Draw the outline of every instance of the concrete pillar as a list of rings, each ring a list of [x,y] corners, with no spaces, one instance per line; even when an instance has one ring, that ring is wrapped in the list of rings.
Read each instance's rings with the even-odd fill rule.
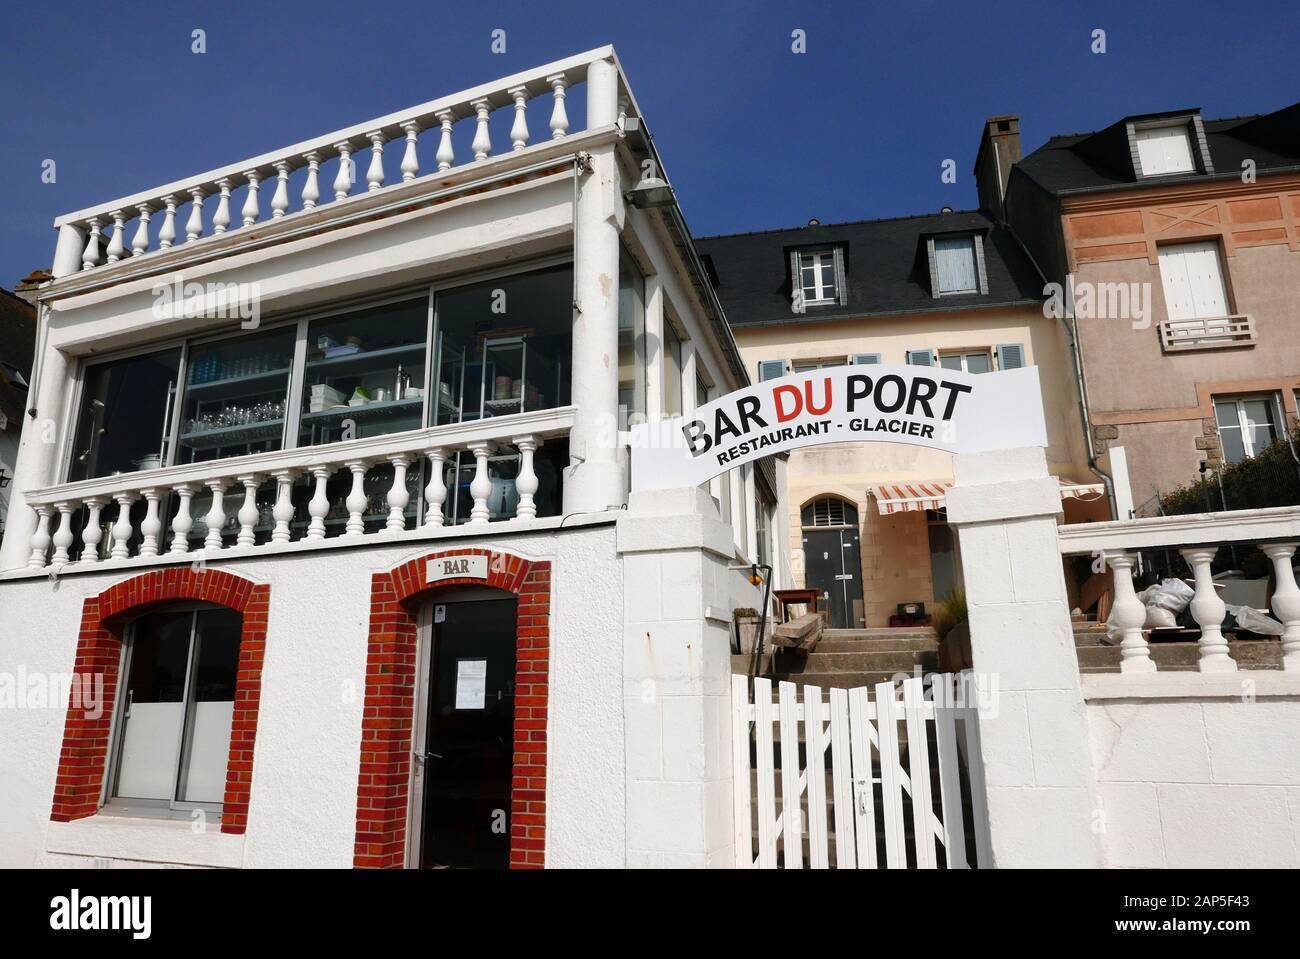
[[[994,864],[1001,867],[1099,867],[1102,861],[1098,812],[1078,666],[1057,537],[1057,516],[1061,508],[1058,482],[1048,474],[1044,450],[1036,447],[954,457],[955,484],[947,493],[948,523],[957,530],[963,562],[974,670],[990,694],[979,718]]]
[[[625,584],[623,676],[627,776],[627,865],[632,866],[685,867],[729,867],[734,865],[729,721],[730,711],[730,578],[738,574],[727,569],[732,554],[731,531],[720,520],[709,494],[693,487],[632,494],[627,513],[618,521],[617,540]]]
[[[60,227],[51,272],[56,279],[79,272],[82,268],[82,257],[86,243],[86,230],[70,224]]]
[[[658,422],[663,416],[664,368],[664,298],[662,281],[658,273],[645,276],[645,309],[643,354],[645,366],[646,388],[646,422]]]
[[[64,435],[61,430],[66,396],[70,388],[68,358],[58,349],[48,349],[34,359],[41,367],[36,380],[37,393],[35,397],[36,418],[25,415],[15,465],[4,538],[0,545],[0,570],[23,569],[31,552],[30,539],[37,526],[37,517],[26,501],[25,491],[51,485],[57,478],[59,453],[63,446]],[[44,326],[45,307],[38,307],[38,337]]]

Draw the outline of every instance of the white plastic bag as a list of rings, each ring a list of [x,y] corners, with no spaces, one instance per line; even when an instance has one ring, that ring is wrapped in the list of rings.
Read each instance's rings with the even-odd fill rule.
[[[1149,587],[1137,593],[1137,597],[1146,609],[1145,629],[1177,627],[1177,615],[1187,608],[1194,594],[1193,588],[1179,578],[1167,578],[1160,583]],[[1119,642],[1122,637],[1118,629],[1111,625],[1108,617],[1107,628],[1107,637],[1113,643]]]
[[[1281,636],[1284,631],[1283,624],[1260,612],[1252,607],[1228,605],[1226,610],[1234,616],[1239,627],[1256,634],[1276,636]]]

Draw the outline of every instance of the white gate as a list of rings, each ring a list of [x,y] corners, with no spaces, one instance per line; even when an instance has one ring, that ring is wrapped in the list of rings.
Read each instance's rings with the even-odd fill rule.
[[[836,868],[876,868],[883,864],[889,868],[966,868],[990,863],[974,676],[940,674],[903,680],[901,701],[894,683],[876,684],[873,699],[866,688],[830,689],[828,702],[819,686],[804,685],[801,698],[795,683],[781,681],[775,702],[770,679],[756,678],[751,702],[748,676],[733,675],[733,767],[737,866],[801,868],[806,864],[813,868],[829,868],[833,856]],[[776,784],[779,755],[780,793]]]

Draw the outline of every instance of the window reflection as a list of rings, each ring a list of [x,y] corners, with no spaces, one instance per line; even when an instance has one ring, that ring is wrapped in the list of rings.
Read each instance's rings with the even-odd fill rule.
[[[73,481],[141,470],[156,469],[167,463],[171,415],[175,401],[181,350],[178,347],[90,366],[86,370],[69,479]]]

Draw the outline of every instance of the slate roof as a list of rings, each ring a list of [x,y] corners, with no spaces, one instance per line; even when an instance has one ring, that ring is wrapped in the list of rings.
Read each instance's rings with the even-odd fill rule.
[[[1126,123],[1138,120],[1199,114],[1194,108],[1125,118],[1100,131],[1056,136],[1018,162],[1015,168],[1054,196],[1219,178],[1240,178],[1243,160],[1254,159],[1257,175],[1300,170],[1300,102],[1272,113],[1202,121],[1214,173],[1195,172],[1148,178],[1135,177],[1126,136],[1122,134]]]
[[[824,320],[945,312],[1042,302],[1042,279],[1016,239],[979,211],[958,211],[920,216],[814,225],[796,228],[697,238],[695,242],[710,274],[732,327],[819,322]],[[982,234],[988,282],[988,294],[973,293],[935,298],[930,292],[923,238],[932,234],[975,232]],[[844,246],[848,304],[810,307],[801,315],[791,311],[790,249],[835,245]]]

